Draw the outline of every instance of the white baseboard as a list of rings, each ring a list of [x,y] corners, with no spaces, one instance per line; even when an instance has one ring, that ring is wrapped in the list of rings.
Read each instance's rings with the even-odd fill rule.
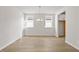
[[[0,51],[13,43],[17,40],[19,40],[17,39],[15,40],[13,40],[7,43],[3,46],[0,48]]]
[[[57,36],[53,35],[23,35],[26,36],[43,36],[47,37],[45,36],[49,37],[47,36],[52,37],[50,36],[55,37]]]
[[[79,48],[76,46],[67,41],[65,41],[66,43],[78,50],[79,50]]]

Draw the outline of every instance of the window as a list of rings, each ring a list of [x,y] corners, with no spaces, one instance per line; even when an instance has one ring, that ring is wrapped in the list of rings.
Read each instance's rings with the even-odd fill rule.
[[[50,20],[45,20],[45,28],[52,28],[52,21]]]
[[[25,28],[30,28],[34,27],[33,22],[33,20],[29,20],[25,21],[25,25],[24,23]]]
[[[45,16],[45,28],[52,28],[53,24],[52,26],[52,18],[54,17],[47,15],[49,16]]]
[[[24,27],[27,28],[33,28],[34,27],[34,23],[33,18],[32,16],[27,16],[29,15],[25,16],[26,17],[24,21]]]

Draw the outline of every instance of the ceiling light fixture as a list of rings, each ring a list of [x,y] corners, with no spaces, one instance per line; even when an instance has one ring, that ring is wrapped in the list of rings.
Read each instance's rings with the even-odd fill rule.
[[[37,19],[35,20],[38,21],[43,21],[41,17],[41,9],[40,11],[41,7],[42,6],[38,6],[38,15],[39,15]]]

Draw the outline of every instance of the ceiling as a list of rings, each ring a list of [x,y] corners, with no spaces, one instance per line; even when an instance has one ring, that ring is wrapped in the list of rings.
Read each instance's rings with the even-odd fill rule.
[[[17,6],[18,9],[24,13],[39,13],[39,9],[41,14],[42,13],[54,14],[58,11],[64,7],[62,6],[40,6],[40,9],[39,6]]]

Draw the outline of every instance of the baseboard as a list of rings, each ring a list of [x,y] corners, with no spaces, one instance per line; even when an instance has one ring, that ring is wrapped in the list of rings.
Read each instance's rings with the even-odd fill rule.
[[[67,41],[65,41],[66,43],[79,51],[79,48]]]
[[[44,35],[25,35],[23,36],[30,37],[56,37],[56,36]]]
[[[10,45],[16,41],[20,39],[21,38],[14,40],[13,40],[7,43],[2,47],[1,46],[0,51]]]

